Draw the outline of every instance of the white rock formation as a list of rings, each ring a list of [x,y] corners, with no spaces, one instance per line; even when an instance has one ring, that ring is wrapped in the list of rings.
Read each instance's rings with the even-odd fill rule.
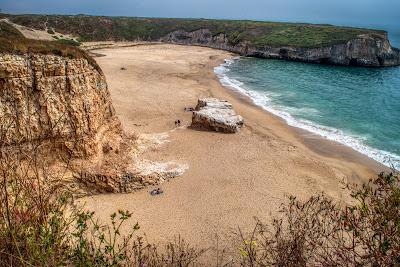
[[[235,113],[232,104],[224,100],[219,100],[215,98],[202,98],[198,100],[198,103],[192,117],[192,127],[206,129],[215,131],[219,132],[230,133],[236,133],[243,126],[244,122],[243,118]]]

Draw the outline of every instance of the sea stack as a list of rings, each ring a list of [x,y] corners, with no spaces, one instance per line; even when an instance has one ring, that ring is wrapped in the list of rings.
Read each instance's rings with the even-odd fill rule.
[[[244,124],[244,120],[241,116],[236,114],[233,108],[232,104],[227,101],[214,98],[200,98],[197,105],[192,117],[192,127],[206,129],[226,133],[237,133]]]

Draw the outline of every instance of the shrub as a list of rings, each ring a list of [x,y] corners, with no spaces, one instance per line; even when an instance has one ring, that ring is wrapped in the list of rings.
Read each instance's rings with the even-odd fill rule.
[[[63,38],[56,40],[56,42],[66,45],[76,46],[80,46],[80,43],[79,42],[72,39],[66,39]]]
[[[62,193],[61,188],[48,187],[39,182],[11,181],[4,177],[1,185],[2,191],[0,198],[1,202],[0,211],[2,215],[0,222],[0,266],[178,266],[191,266],[206,251],[193,248],[180,238],[160,248],[145,241],[143,237],[135,235],[140,226],[136,223],[131,230],[125,233],[121,233],[121,227],[133,215],[127,211],[119,211],[110,215],[110,223],[102,225],[94,217],[94,213],[75,206],[72,195],[66,192]]]
[[[385,174],[381,173],[377,179],[361,186],[346,186],[355,204],[343,206],[323,195],[315,196],[304,202],[298,200],[294,197],[289,197],[289,203],[283,205],[280,211],[282,216],[274,220],[271,226],[258,221],[252,234],[247,237],[239,231],[242,241],[241,252],[243,266],[382,266],[400,266],[400,182],[398,174],[393,173]]]
[[[19,31],[9,24],[5,22],[0,22],[0,53],[27,54],[52,54],[72,58],[83,58],[87,60],[95,69],[102,73],[102,71],[94,59],[86,52],[76,47],[80,45],[80,43],[73,40],[64,39],[53,41],[46,41],[29,39],[24,37]]]
[[[6,119],[0,126],[0,266],[130,266],[191,266],[204,251],[193,248],[187,244],[180,238],[160,248],[145,241],[143,237],[136,235],[140,225],[135,224],[132,229],[122,233],[121,226],[133,216],[130,212],[120,210],[110,216],[110,222],[102,225],[95,217],[93,212],[87,211],[82,207],[76,205],[72,192],[67,191],[63,183],[64,174],[68,171],[69,161],[69,156],[61,154],[56,156],[60,163],[57,172],[61,175],[56,175],[49,167],[54,159],[49,159],[48,150],[48,144],[41,141],[16,146],[11,149],[3,141],[3,136],[7,134]],[[41,156],[46,153],[46,157]],[[64,168],[61,167],[64,162]]]
[[[385,35],[383,31],[325,25],[314,25],[298,23],[284,23],[238,20],[181,19],[167,18],[150,18],[87,16],[39,15],[9,15],[10,20],[18,24],[37,29],[41,29],[45,24],[59,31],[81,37],[86,41],[125,40],[133,41],[142,40],[157,41],[170,33],[180,30],[191,32],[201,29],[209,29],[214,37],[222,33],[226,35],[229,43],[234,45],[245,42],[252,47],[261,49],[266,47],[275,46],[308,47],[322,47],[337,44],[344,44],[362,34],[369,34],[381,38]]]

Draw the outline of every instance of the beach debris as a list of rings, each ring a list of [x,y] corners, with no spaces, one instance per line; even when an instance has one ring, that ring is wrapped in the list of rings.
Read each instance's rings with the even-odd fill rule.
[[[126,68],[124,67],[119,68],[122,70],[126,70]]]
[[[221,100],[214,98],[200,98],[192,116],[192,127],[196,128],[200,128],[226,133],[234,133],[238,132],[240,128],[244,126],[244,121],[242,117],[236,114],[233,108],[232,104],[225,100]]]
[[[159,188],[155,188],[157,189],[154,189],[150,191],[150,195],[154,196],[158,195],[163,194],[163,190]]]

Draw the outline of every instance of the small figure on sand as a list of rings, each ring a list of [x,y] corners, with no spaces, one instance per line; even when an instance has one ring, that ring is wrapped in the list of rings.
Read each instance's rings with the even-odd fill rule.
[[[150,192],[150,193],[152,196],[159,195],[163,193],[163,190],[159,188],[155,189],[151,191]]]
[[[121,70],[126,70],[126,68],[125,67],[121,67]]]
[[[181,121],[179,119],[175,121],[175,127],[179,127],[181,125]]]

